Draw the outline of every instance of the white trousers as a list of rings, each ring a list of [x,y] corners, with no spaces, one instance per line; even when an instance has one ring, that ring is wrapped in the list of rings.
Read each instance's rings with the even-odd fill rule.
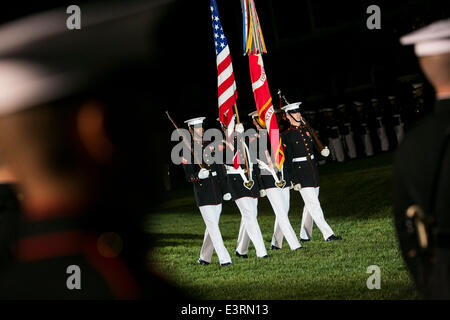
[[[266,189],[266,193],[274,211],[276,217],[274,227],[274,233],[272,239],[272,245],[282,249],[283,237],[285,237],[289,245],[291,250],[295,250],[301,246],[291,225],[288,216],[290,201],[290,192],[289,188],[269,188],[271,189]]]
[[[306,188],[301,188],[300,193],[303,199],[305,204],[303,212],[301,225],[300,236],[301,239],[310,239],[312,234],[313,222],[315,223],[321,232],[325,240],[329,237],[334,234],[333,230],[331,228],[325,220],[323,212],[318,198],[319,194],[319,187],[304,187]]]
[[[403,140],[404,134],[404,130],[403,125],[398,125],[394,127],[395,132],[398,144]]]
[[[377,128],[377,134],[380,140],[381,146],[381,150],[384,151],[388,151],[389,147],[389,142],[387,136],[385,127],[379,127],[381,128]]]
[[[349,157],[349,158],[353,159],[356,158],[357,155],[356,150],[353,133],[350,133],[344,136],[345,142],[347,146],[347,153]]]
[[[374,154],[371,139],[369,134],[365,134],[361,136],[361,138],[363,142],[366,156],[371,156]]]
[[[340,136],[337,138],[329,138],[330,151],[331,151],[333,160],[337,160],[339,162],[343,162],[345,159],[343,147],[342,142]]]
[[[257,209],[258,199],[253,198],[249,197],[244,197],[239,199],[235,200],[235,202],[239,209],[242,217],[241,220],[236,250],[240,254],[247,254],[250,241],[251,240],[255,248],[257,257],[263,257],[267,254],[262,235],[257,219]]]
[[[220,216],[222,209],[222,204],[218,205],[212,205],[200,206],[199,209],[200,211],[206,226],[203,243],[200,254],[200,259],[201,259],[207,262],[211,262],[212,255],[214,249],[218,256],[220,264],[231,262],[231,258],[227,250],[224,245],[219,226],[219,222]]]

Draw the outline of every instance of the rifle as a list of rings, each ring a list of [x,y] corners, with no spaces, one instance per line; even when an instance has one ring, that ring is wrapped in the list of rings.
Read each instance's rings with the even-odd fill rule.
[[[242,139],[241,141],[244,154],[245,165],[247,173],[248,179],[248,181],[244,181],[244,186],[249,190],[253,187],[254,183],[254,182],[252,179],[249,168],[248,157],[245,146],[245,141]],[[237,106],[236,102],[234,105],[234,109],[236,116],[237,124],[241,123],[240,122]],[[235,151],[238,152],[238,150]]]
[[[197,163],[200,168],[203,169],[204,167],[197,157],[197,156],[193,151],[190,145],[189,146],[185,139],[182,139],[186,146],[190,151],[194,159],[195,163]],[[180,131],[179,128],[176,123],[169,114],[168,110],[167,112],[166,110],[166,114],[168,118],[171,122],[179,134],[182,136]]]

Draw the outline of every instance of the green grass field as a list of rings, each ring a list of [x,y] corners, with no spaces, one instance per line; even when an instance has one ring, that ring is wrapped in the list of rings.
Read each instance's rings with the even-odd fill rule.
[[[384,154],[368,159],[360,159],[338,164],[329,164],[320,168],[322,184],[320,198],[326,219],[336,233],[345,239],[341,241],[326,243],[318,229],[314,227],[312,241],[304,243],[305,250],[291,251],[285,240],[281,251],[268,251],[270,259],[258,259],[251,244],[248,259],[237,259],[234,254],[241,215],[233,202],[227,202],[223,208],[220,225],[225,244],[233,260],[232,267],[221,268],[215,253],[211,265],[201,266],[197,264],[205,227],[193,197],[192,186],[186,183],[167,194],[164,202],[146,222],[147,230],[158,239],[152,257],[157,268],[191,296],[202,299],[413,299],[418,297],[413,284],[400,256],[394,231],[391,210],[392,193],[391,188],[392,154]],[[275,216],[267,199],[259,199],[258,219],[268,250],[272,235]],[[303,202],[299,193],[291,190],[291,200],[290,221],[297,234],[300,228]],[[381,289],[369,290],[365,284],[369,276],[366,272],[369,265],[378,265],[381,270]]]

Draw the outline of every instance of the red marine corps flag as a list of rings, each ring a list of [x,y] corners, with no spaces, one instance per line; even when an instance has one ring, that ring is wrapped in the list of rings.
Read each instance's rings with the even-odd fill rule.
[[[250,72],[253,92],[257,110],[259,115],[259,120],[267,129],[272,149],[272,155],[279,170],[284,162],[284,155],[281,140],[270,93],[261,53],[266,52],[265,45],[253,0],[242,0],[242,4],[244,19],[244,47],[249,59]]]

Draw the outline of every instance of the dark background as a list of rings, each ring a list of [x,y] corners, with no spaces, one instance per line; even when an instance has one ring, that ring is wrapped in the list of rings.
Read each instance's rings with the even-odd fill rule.
[[[314,108],[322,107],[326,104],[336,104],[343,100],[369,98],[373,95],[389,95],[403,89],[401,84],[422,78],[412,47],[402,47],[398,41],[401,36],[432,21],[450,16],[448,1],[334,1],[316,0],[312,1],[256,0],[255,4],[259,15],[268,53],[263,56],[269,84],[275,105],[279,105],[276,93],[278,88],[282,89],[288,99],[292,102],[302,100]],[[183,26],[178,26],[179,37],[173,39],[181,44],[174,58],[183,59],[182,69],[173,74],[171,101],[170,107],[178,111],[180,120],[192,116],[206,116],[214,120],[217,116],[217,75],[210,14],[208,1],[191,1],[183,6]],[[238,106],[244,115],[255,109],[249,74],[248,58],[243,56],[241,7],[239,1],[223,1],[217,0],[221,21],[230,47],[239,98]],[[369,30],[366,26],[367,15],[366,10],[372,3],[381,7],[381,30]]]
[[[268,53],[263,56],[269,83],[275,105],[277,105],[276,91],[280,87],[288,99],[295,101],[302,100],[314,108],[330,103],[334,104],[347,99],[393,94],[402,88],[403,83],[421,79],[422,76],[411,46],[403,48],[399,43],[399,37],[433,21],[450,16],[450,6],[447,0],[419,0],[379,1],[357,0],[338,1],[322,0],[255,0]],[[204,115],[215,119],[217,115],[217,76],[209,4],[208,0],[192,1],[178,0],[176,14],[168,17],[166,24],[161,27],[161,41],[157,43],[163,51],[161,65],[165,65],[164,74],[149,75],[149,83],[165,83],[167,88],[161,94],[167,98],[167,108],[175,112],[180,121],[188,117]],[[252,111],[254,104],[249,75],[248,58],[243,56],[241,4],[238,0],[217,0],[222,25],[230,47],[239,98],[238,105],[243,114]],[[0,14],[0,24],[40,11],[77,3],[83,12],[83,4],[93,1],[45,1],[22,3],[14,1],[14,6],[3,8]],[[381,10],[381,30],[370,30],[366,28],[367,6],[377,4]]]

